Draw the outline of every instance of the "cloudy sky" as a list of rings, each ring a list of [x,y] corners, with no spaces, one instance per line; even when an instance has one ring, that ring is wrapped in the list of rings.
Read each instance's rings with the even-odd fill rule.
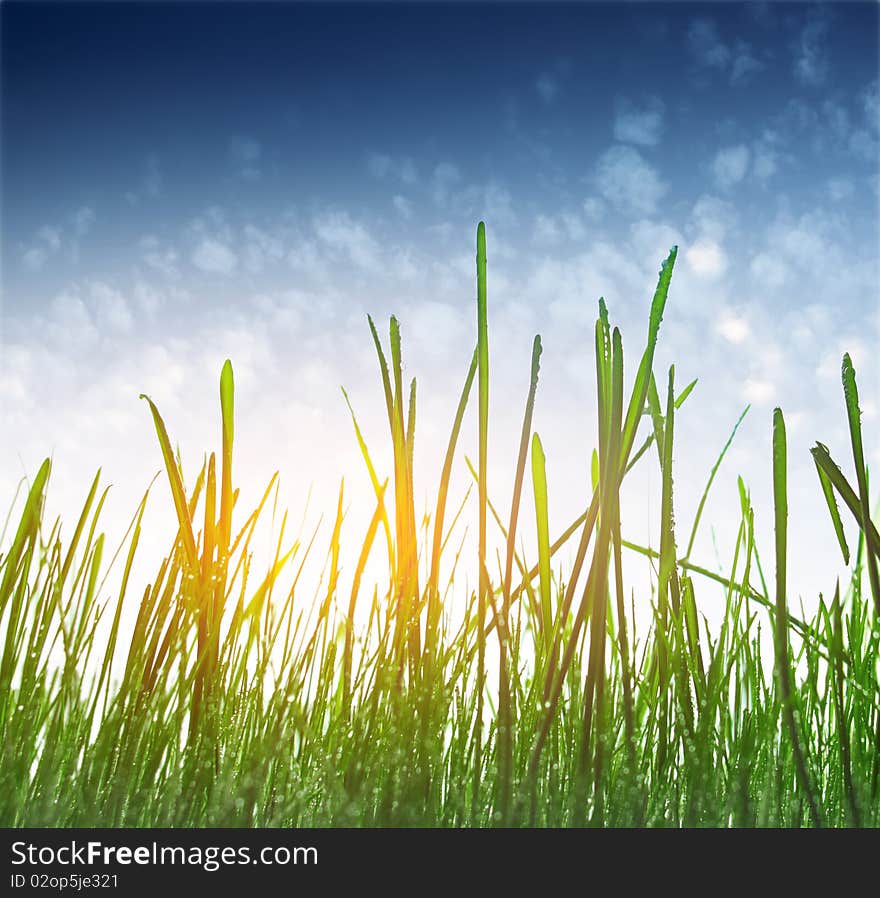
[[[876,468],[878,453],[878,7],[874,4],[426,5],[23,5],[2,4],[2,278],[0,496],[8,504],[20,479],[53,454],[52,507],[69,519],[99,464],[112,487],[107,528],[126,518],[161,461],[142,391],[156,399],[193,479],[205,450],[219,447],[217,380],[224,357],[234,360],[237,390],[237,475],[244,499],[256,497],[274,469],[282,471],[282,497],[299,516],[311,485],[311,519],[334,510],[340,475],[345,475],[350,539],[358,544],[373,507],[340,386],[346,386],[381,471],[389,472],[382,392],[365,316],[401,318],[407,376],[418,377],[417,492],[421,504],[432,496],[454,409],[475,339],[474,235],[478,219],[487,221],[492,379],[489,492],[503,509],[508,501],[534,333],[545,346],[535,422],[546,448],[553,530],[565,526],[586,502],[595,413],[592,327],[600,294],[622,329],[630,379],[643,346],[647,310],[659,265],[674,243],[680,247],[657,360],[659,381],[673,361],[679,385],[700,378],[677,423],[677,517],[683,542],[705,479],[740,412],[751,405],[706,510],[698,557],[710,567],[732,554],[739,472],[753,491],[768,566],[772,560],[770,430],[773,405],[785,409],[790,442],[793,586],[806,595],[831,588],[839,564],[808,450],[820,438],[849,469],[839,361],[848,349],[858,370],[869,455]],[[655,540],[660,497],[656,458],[649,457],[626,495],[624,530]],[[150,520],[157,533],[170,522],[170,499],[162,483],[151,501]],[[471,415],[462,440],[474,455],[477,420]],[[454,481],[460,496],[470,481],[462,459]]]

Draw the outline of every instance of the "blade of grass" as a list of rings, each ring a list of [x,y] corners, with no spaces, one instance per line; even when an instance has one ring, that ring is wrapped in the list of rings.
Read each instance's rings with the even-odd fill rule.
[[[477,251],[476,256],[477,274],[478,390],[478,566],[478,577],[479,589],[477,610],[478,640],[477,700],[475,720],[475,777],[473,793],[475,802],[478,793],[481,777],[483,715],[483,697],[485,685],[485,640],[482,636],[485,626],[488,597],[490,588],[486,568],[487,520],[487,459],[489,392],[489,360],[486,281],[486,239],[484,222],[480,221],[477,230]]]
[[[864,456],[861,426],[861,417],[855,373],[849,354],[844,354],[842,365],[842,376],[852,450],[860,501],[860,525],[866,533],[871,525],[867,477],[867,471]],[[876,613],[880,616],[880,575],[877,558],[872,552],[867,553],[867,563],[870,588],[874,601]]]
[[[776,672],[785,718],[795,762],[798,783],[807,801],[812,822],[815,827],[822,827],[822,818],[807,768],[799,730],[791,684],[791,671],[789,651],[786,591],[787,555],[787,454],[785,424],[781,409],[775,408],[773,419],[773,485],[776,557],[776,618],[775,622]]]

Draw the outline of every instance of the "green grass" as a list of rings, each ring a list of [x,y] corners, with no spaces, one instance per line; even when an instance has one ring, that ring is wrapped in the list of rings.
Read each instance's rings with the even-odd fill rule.
[[[808,620],[791,613],[787,585],[787,442],[781,409],[766,424],[771,437],[775,550],[762,560],[755,539],[750,493],[739,480],[741,518],[725,576],[690,558],[705,501],[733,434],[719,455],[690,528],[675,515],[675,426],[694,384],[677,391],[673,369],[655,379],[654,359],[677,250],[662,265],[630,394],[626,396],[623,340],[601,299],[595,332],[597,444],[583,514],[552,541],[545,455],[531,420],[539,392],[540,337],[535,338],[510,510],[501,518],[488,483],[490,322],[486,290],[486,235],[481,222],[477,236],[477,314],[475,348],[453,421],[431,521],[418,521],[414,510],[415,380],[404,397],[400,328],[390,320],[390,365],[374,322],[369,320],[387,411],[394,470],[381,480],[352,410],[355,436],[371,479],[375,504],[361,543],[342,545],[343,492],[327,546],[319,533],[291,535],[284,513],[271,563],[258,570],[251,544],[277,494],[276,474],[255,510],[241,508],[234,478],[234,384],[229,361],[220,375],[222,450],[208,457],[189,488],[159,409],[148,399],[168,486],[178,522],[166,555],[148,583],[131,582],[145,517],[148,489],[127,532],[106,539],[98,524],[106,495],[96,475],[70,537],[42,514],[51,471],[48,459],[12,505],[16,512],[0,537],[0,823],[6,826],[381,826],[606,825],[735,826],[880,825],[880,683],[877,678],[880,538],[872,521],[855,371],[845,356],[842,381],[855,476],[845,474],[821,442],[811,449],[829,514],[826,535],[849,567],[849,576]],[[658,464],[662,483],[658,552],[625,540],[620,521],[620,487],[634,465]],[[466,494],[449,506],[451,470],[465,461],[458,439],[475,380],[478,394],[477,571],[462,571],[459,556],[473,506]],[[632,595],[626,564],[635,556],[651,558],[656,575],[648,594]],[[374,554],[388,558],[387,578],[375,585],[364,575]],[[719,625],[709,628],[700,606],[720,596],[725,609]],[[306,558],[327,554],[319,582],[302,582]],[[524,557],[517,536],[534,525],[537,557]],[[520,514],[522,493],[532,489],[535,519]],[[342,591],[341,567],[354,571],[350,591]],[[559,570],[562,547],[574,551],[571,565]],[[488,550],[494,539],[503,547],[493,563]],[[762,633],[773,634],[769,659]],[[762,570],[776,573],[769,591]],[[111,567],[120,585],[110,593]],[[858,536],[851,550],[845,529]]]

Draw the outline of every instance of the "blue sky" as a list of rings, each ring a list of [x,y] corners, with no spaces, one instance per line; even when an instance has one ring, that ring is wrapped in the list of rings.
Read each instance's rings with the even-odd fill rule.
[[[878,344],[878,7],[874,4],[488,4],[53,5],[2,4],[2,354],[0,478],[3,496],[52,452],[59,509],[81,498],[87,474],[101,463],[115,484],[115,513],[124,516],[160,462],[139,392],[154,395],[192,465],[216,436],[216,380],[223,357],[233,358],[239,391],[239,475],[254,494],[276,467],[287,476],[290,503],[299,504],[312,480],[318,503],[332,497],[344,472],[356,521],[371,514],[367,484],[338,386],[346,385],[378,456],[383,443],[381,393],[364,316],[401,317],[408,373],[419,377],[419,470],[429,496],[474,337],[474,230],[479,218],[487,220],[493,379],[492,482],[502,507],[515,453],[532,333],[541,332],[545,346],[536,420],[548,456],[552,516],[562,526],[583,502],[593,432],[592,329],[598,296],[605,295],[634,364],[659,263],[674,243],[681,249],[661,339],[658,372],[675,361],[679,382],[701,378],[679,421],[679,518],[689,521],[711,464],[744,405],[752,405],[705,514],[729,543],[736,501],[735,474],[742,473],[758,497],[769,493],[770,410],[779,403],[788,417],[793,475],[794,551],[804,555],[802,589],[836,567],[827,532],[815,530],[822,503],[807,449],[818,438],[848,462],[838,370],[842,351],[851,351],[859,374],[868,447],[877,447],[880,370],[873,351]],[[648,533],[659,510],[656,473],[648,470],[633,488],[625,518],[633,533]]]

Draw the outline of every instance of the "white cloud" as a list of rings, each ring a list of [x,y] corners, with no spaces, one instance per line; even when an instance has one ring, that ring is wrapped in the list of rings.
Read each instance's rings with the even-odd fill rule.
[[[546,104],[552,103],[560,93],[564,80],[570,75],[572,67],[571,59],[561,58],[556,60],[549,69],[539,74],[535,84],[535,89],[542,101]]]
[[[564,212],[556,215],[539,214],[535,217],[532,238],[537,243],[548,245],[555,245],[567,240],[578,242],[583,240],[586,236],[586,229],[582,220],[576,213]]]
[[[152,319],[161,307],[165,299],[164,292],[160,290],[143,280],[137,280],[134,286],[133,294],[136,306],[148,319]]]
[[[766,181],[776,173],[778,166],[776,152],[767,146],[758,146],[754,152],[754,160],[752,168],[753,173],[756,178],[761,181]]]
[[[815,107],[798,97],[789,100],[779,117],[780,126],[782,130],[789,133],[799,131],[804,131],[815,128],[819,125],[819,117]]]
[[[38,229],[32,243],[21,247],[21,260],[24,267],[31,272],[40,271],[51,257],[63,251],[64,255],[69,262],[79,263],[80,241],[91,229],[96,217],[93,208],[83,205],[66,216],[67,225],[61,226],[44,225]]]
[[[811,17],[802,30],[794,50],[794,74],[797,80],[806,85],[815,86],[823,84],[827,79],[829,68],[829,62],[826,38],[828,30],[828,24],[825,18]]]
[[[840,361],[842,356],[835,347],[834,352],[827,352],[823,354],[814,372],[818,380],[824,380],[835,384],[840,383]]]
[[[848,143],[848,147],[853,153],[867,161],[876,161],[878,144],[877,139],[871,135],[864,129],[856,129],[851,135]]]
[[[146,170],[143,180],[143,189],[147,196],[154,197],[158,196],[162,192],[163,177],[158,156],[152,155],[147,158],[145,165]]]
[[[851,126],[849,112],[845,106],[838,102],[827,99],[821,105],[822,112],[825,117],[829,129],[841,143],[845,142],[851,131]]]
[[[236,272],[240,260],[235,248],[243,243],[241,236],[234,232],[223,209],[216,205],[208,208],[187,225],[185,233],[195,248],[191,255],[191,263],[201,271],[228,276]]]
[[[726,68],[731,58],[731,50],[721,41],[716,23],[712,20],[698,19],[692,22],[688,31],[687,41],[689,49],[699,64],[708,67],[720,69]]]
[[[868,84],[862,94],[861,98],[865,122],[867,126],[875,131],[880,130],[880,81],[876,78]]]
[[[461,174],[457,166],[451,163],[445,162],[441,162],[436,166],[432,175],[432,195],[434,202],[438,205],[442,206],[446,203],[452,186],[461,180]]]
[[[589,197],[583,202],[582,206],[584,213],[589,220],[596,222],[600,220],[605,213],[605,204],[599,197]]]
[[[835,203],[853,196],[854,188],[853,182],[848,178],[844,177],[834,177],[828,180],[827,186],[828,194]]]
[[[145,264],[170,278],[178,278],[180,273],[177,265],[178,257],[177,251],[171,247],[162,247],[158,238],[153,235],[145,235],[139,242],[139,246],[143,253],[142,258]]]
[[[88,233],[94,223],[96,218],[94,210],[90,207],[84,206],[75,211],[72,217],[75,232],[78,237],[83,237]]]
[[[496,226],[514,225],[517,219],[513,206],[512,197],[508,189],[493,179],[487,182],[468,184],[459,190],[451,191],[443,204],[458,217],[470,220],[482,219]],[[498,256],[498,244],[496,243],[495,255]]]
[[[599,158],[596,169],[596,186],[605,199],[614,205],[627,211],[643,214],[651,214],[668,189],[654,168],[648,164],[638,151],[630,146],[614,145]]]
[[[750,159],[750,151],[744,144],[721,149],[716,156],[712,166],[713,173],[717,184],[723,189],[728,189],[738,183],[744,178],[747,171]]]
[[[699,234],[719,242],[724,240],[737,226],[737,213],[733,204],[710,194],[703,194],[696,200],[691,213],[691,219],[696,230]]]
[[[768,243],[777,254],[781,253],[805,271],[809,271],[821,264],[827,248],[825,236],[820,232],[819,223],[812,216],[802,216],[794,222],[783,217],[774,222],[768,230]]]
[[[634,103],[624,98],[617,101],[615,110],[614,137],[618,142],[631,143],[642,146],[653,146],[658,143],[663,129],[664,105],[659,97],[651,96],[642,103]]]
[[[730,84],[737,86],[744,85],[751,81],[754,75],[761,71],[765,66],[753,53],[750,45],[742,41],[737,41],[734,46],[730,75]]]
[[[373,177],[381,179],[386,177],[390,170],[392,162],[391,157],[385,154],[371,153],[367,159],[367,166],[370,173]]]
[[[299,239],[287,255],[287,263],[293,269],[313,278],[322,278],[327,272],[327,267],[316,242],[312,240]]]
[[[93,282],[90,286],[90,295],[95,308],[97,323],[102,333],[128,333],[132,331],[134,323],[133,315],[127,303],[121,293],[104,282]]]
[[[44,241],[50,250],[57,251],[61,245],[61,230],[48,226],[43,226],[38,230],[37,235],[38,239]]]
[[[775,255],[764,253],[759,253],[751,260],[750,271],[755,280],[763,287],[772,289],[781,287],[786,283],[789,274],[787,265]]]
[[[49,257],[49,252],[46,247],[40,246],[35,246],[25,250],[22,255],[22,262],[25,268],[33,272],[39,271],[42,269]]]
[[[780,149],[783,143],[782,137],[777,130],[765,129],[760,136],[752,145],[752,163],[751,168],[752,176],[761,182],[767,182],[778,170],[780,161],[784,156]]]
[[[209,238],[203,238],[192,255],[192,261],[195,266],[204,272],[228,275],[235,271],[238,261],[236,254],[225,244],[217,240]]]
[[[230,154],[237,160],[244,162],[254,163],[259,161],[262,155],[262,144],[257,140],[251,137],[235,136],[230,141]]]
[[[716,327],[717,332],[728,341],[737,345],[743,343],[749,336],[751,331],[748,321],[744,316],[736,314],[730,310],[723,310]]]
[[[51,341],[57,344],[64,344],[74,351],[86,349],[98,340],[99,332],[86,305],[74,289],[61,292],[51,302],[47,332]]]
[[[206,233],[209,227],[214,228],[217,232],[225,235],[225,239],[229,239],[231,233],[226,214],[222,208],[216,205],[207,208],[202,216],[197,217],[191,222],[190,227],[193,232],[200,233]]]
[[[391,258],[382,266],[383,275],[406,282],[416,281],[423,273],[420,259],[411,250],[395,248],[391,253]]]
[[[536,243],[554,245],[560,243],[562,239],[562,232],[553,216],[538,214],[535,219],[532,238]]]
[[[419,358],[426,357],[439,361],[448,358],[450,352],[470,338],[469,332],[470,318],[465,319],[461,309],[448,304],[429,300],[424,300],[414,304],[405,322],[407,341],[412,343],[412,350]]]
[[[775,389],[773,384],[767,380],[757,377],[750,377],[745,380],[742,393],[744,398],[750,403],[757,405],[768,405],[775,395]]]
[[[59,251],[62,245],[62,233],[60,229],[45,224],[36,232],[34,245],[23,247],[21,259],[24,267],[31,272],[36,272],[41,270],[51,256]]]
[[[362,224],[355,222],[347,212],[331,212],[317,217],[314,221],[314,229],[319,239],[330,248],[344,252],[355,265],[366,270],[376,271],[379,267],[380,247]]]
[[[560,88],[559,79],[548,73],[542,73],[536,81],[535,88],[541,98],[545,103],[549,103],[553,101],[559,92]]]
[[[542,308],[546,308],[548,316],[547,329],[558,328],[560,334],[588,333],[595,320],[598,296],[606,296],[612,309],[622,298],[643,288],[644,273],[633,261],[633,254],[605,240],[590,244],[587,251],[566,260],[545,256],[537,258],[530,267],[521,293]]]
[[[828,156],[832,152],[850,153],[876,166],[878,151],[878,118],[875,82],[871,81],[856,97],[829,97],[820,102],[808,103],[801,99],[790,99],[775,126],[776,132],[787,136],[791,144],[795,135],[801,145],[805,145],[818,156]]]
[[[651,220],[644,219],[636,222],[632,225],[630,231],[633,256],[649,266],[658,265],[667,255],[673,245],[679,246],[683,243],[681,233],[671,225]]]
[[[401,195],[395,195],[392,199],[392,204],[399,214],[405,219],[410,219],[413,213],[412,204],[407,198]]]
[[[880,133],[880,98],[878,98],[878,80],[873,80],[860,93],[858,100],[860,108],[860,125],[849,128],[849,119],[845,109],[827,100],[823,108],[829,107],[833,108],[842,125],[837,132],[847,149],[864,160],[873,163],[875,168],[878,154],[878,133]]]
[[[418,181],[418,175],[416,167],[411,157],[394,157],[384,154],[370,153],[367,160],[367,166],[371,175],[379,180],[389,178],[398,180],[408,185],[415,185]]]
[[[138,186],[125,192],[124,197],[129,204],[136,205],[144,198],[157,198],[162,192],[164,179],[159,159],[156,155],[150,154],[143,162],[143,173]]]
[[[262,144],[257,140],[251,137],[241,136],[234,136],[229,143],[229,154],[238,176],[247,181],[256,181],[262,177],[261,166],[263,151]]]
[[[727,267],[726,255],[716,241],[705,239],[697,242],[687,248],[685,255],[688,264],[695,274],[702,277],[715,278],[723,274]]]
[[[562,224],[566,231],[569,238],[573,241],[583,241],[587,233],[586,228],[580,216],[574,213],[561,213],[560,218]]]
[[[267,264],[280,261],[285,255],[283,243],[278,237],[263,230],[250,223],[243,228],[244,248],[243,252],[245,265],[251,272],[260,273]]]
[[[697,19],[692,22],[688,31],[687,42],[690,52],[699,66],[722,73],[726,73],[728,82],[732,85],[738,87],[749,83],[758,72],[765,68],[764,64],[755,54],[752,45],[738,38],[731,46],[722,40],[716,22],[708,19]]]

